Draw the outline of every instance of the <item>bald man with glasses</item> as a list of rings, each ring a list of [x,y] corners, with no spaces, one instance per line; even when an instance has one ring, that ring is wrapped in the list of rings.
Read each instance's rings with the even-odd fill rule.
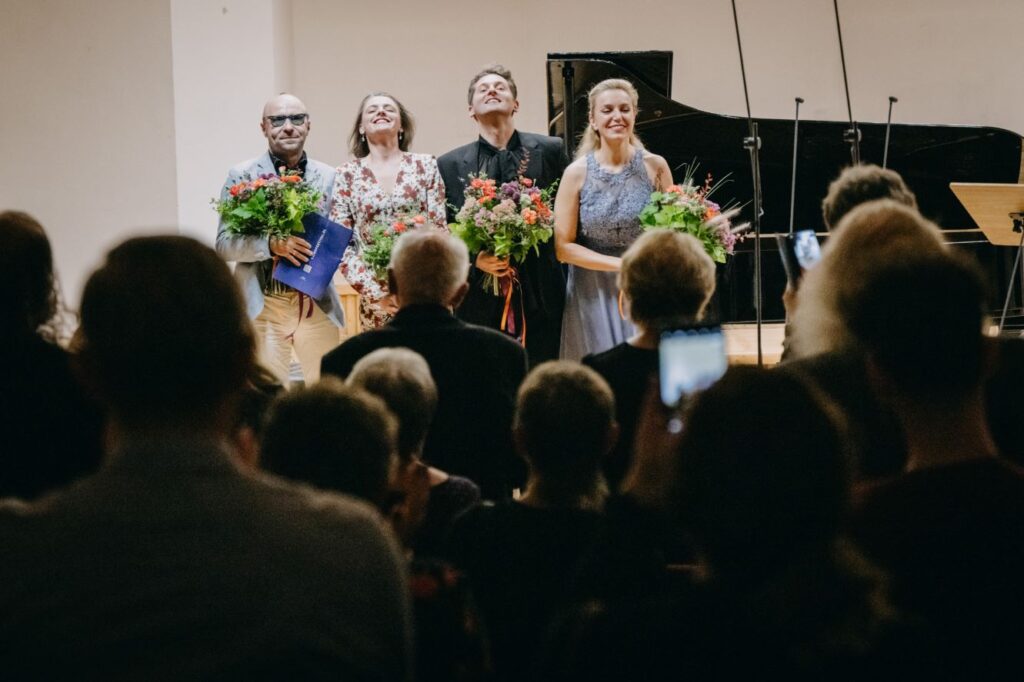
[[[222,220],[219,225],[216,243],[217,252],[226,260],[235,262],[235,276],[245,295],[248,313],[253,322],[258,340],[260,361],[277,376],[284,386],[288,386],[292,352],[298,357],[305,383],[310,384],[319,378],[320,357],[339,344],[339,329],[345,322],[339,298],[333,286],[328,286],[322,298],[315,300],[271,278],[275,256],[297,265],[306,262],[312,253],[311,245],[299,236],[277,239],[231,235]],[[281,94],[266,102],[260,122],[260,128],[268,143],[268,151],[258,157],[235,166],[229,172],[221,193],[221,199],[228,198],[230,186],[268,174],[298,174],[322,193],[324,198],[318,212],[325,216],[329,214],[335,168],[309,158],[303,148],[310,129],[310,116],[303,102],[291,94]]]

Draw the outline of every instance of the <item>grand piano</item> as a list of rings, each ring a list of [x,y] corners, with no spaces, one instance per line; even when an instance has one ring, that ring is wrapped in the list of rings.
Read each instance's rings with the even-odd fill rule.
[[[648,148],[665,157],[678,179],[681,167],[697,158],[701,173],[712,172],[717,179],[731,173],[732,182],[719,190],[718,199],[734,198],[746,206],[737,222],[752,220],[752,187],[750,157],[741,140],[748,135],[748,119],[701,111],[671,99],[672,52],[549,53],[547,64],[549,134],[562,137],[571,151],[587,123],[587,92],[592,85],[606,78],[625,78],[636,84],[640,97],[636,130]],[[964,126],[892,124],[887,166],[900,173],[917,197],[921,212],[945,230],[948,241],[973,252],[991,279],[993,310],[1001,306],[1015,252],[1013,248],[991,246],[948,187],[950,182],[1019,183],[1024,177],[1021,135],[997,128]],[[763,320],[780,321],[785,317],[780,297],[786,282],[773,234],[788,232],[794,120],[756,118],[760,127],[763,200],[762,234]],[[794,227],[825,233],[820,206],[830,181],[851,163],[851,147],[843,136],[850,122],[800,120]],[[719,267],[715,306],[721,322],[748,322],[756,320],[753,237],[751,233],[726,265]],[[885,137],[885,124],[857,123],[862,135],[861,160],[881,164]]]

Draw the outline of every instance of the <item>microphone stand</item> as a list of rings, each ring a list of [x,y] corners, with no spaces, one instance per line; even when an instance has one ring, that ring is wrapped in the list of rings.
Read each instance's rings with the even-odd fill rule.
[[[743,139],[743,145],[750,153],[753,186],[753,221],[755,241],[754,248],[754,267],[757,351],[757,366],[763,368],[763,347],[762,342],[763,308],[761,265],[762,264],[761,237],[762,198],[759,154],[761,143],[758,133],[758,124],[752,119],[749,97],[736,4],[735,0],[731,0],[741,70],[748,122],[748,136]]]
[[[893,96],[888,97],[889,102],[888,115],[885,134],[884,150],[882,167],[883,169],[887,168],[887,161],[889,149],[891,124],[893,107],[894,103],[898,102],[897,98]]]
[[[844,140],[850,144],[851,150],[851,156],[853,165],[859,165],[861,161],[860,148],[861,134],[857,124],[853,118],[852,109],[845,58],[845,53],[843,43],[841,26],[838,7],[838,0],[833,0],[837,29],[841,60],[844,83],[846,102],[848,110],[848,115],[850,123],[850,129],[844,132]]]
[[[805,101],[800,97],[795,97],[795,109],[794,132],[793,147],[790,208],[789,225],[789,235],[794,235],[794,229],[795,195],[796,183],[796,177],[798,158],[798,141],[799,119],[799,113],[800,105]]]

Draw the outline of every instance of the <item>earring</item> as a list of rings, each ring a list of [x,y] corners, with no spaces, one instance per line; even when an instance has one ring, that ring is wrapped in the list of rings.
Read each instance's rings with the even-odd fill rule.
[[[366,142],[366,138],[364,133],[360,133],[360,139],[362,143],[364,143]]]

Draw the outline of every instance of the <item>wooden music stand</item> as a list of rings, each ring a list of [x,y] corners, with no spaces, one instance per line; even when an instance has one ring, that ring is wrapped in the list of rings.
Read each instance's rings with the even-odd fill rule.
[[[999,332],[1003,330],[1014,283],[1024,250],[1024,184],[954,183],[950,183],[950,188],[991,244],[998,246],[1017,246],[1017,253],[1007,287],[1007,291],[998,328]]]

